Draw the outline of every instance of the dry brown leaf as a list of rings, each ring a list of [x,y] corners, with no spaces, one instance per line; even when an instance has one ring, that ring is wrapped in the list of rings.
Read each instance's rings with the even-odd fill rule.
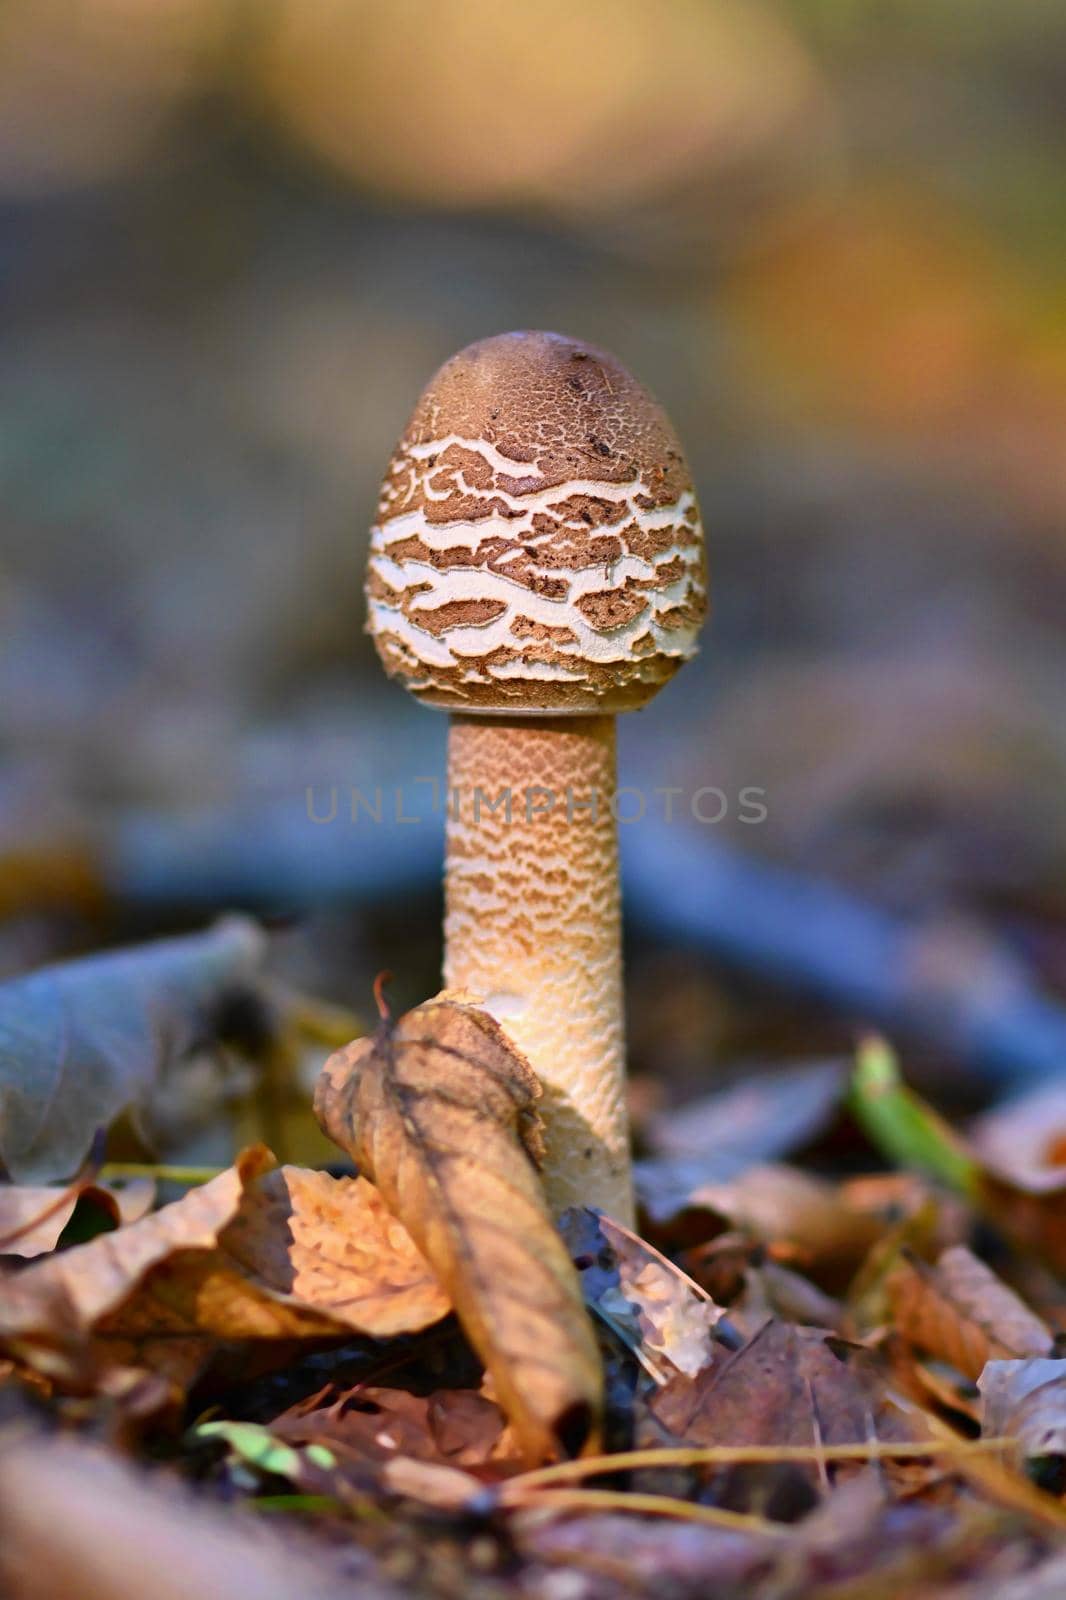
[[[216,1250],[178,1252],[151,1270],[129,1299],[95,1328],[94,1350],[100,1362],[144,1365],[186,1387],[208,1361],[218,1341],[323,1339],[354,1332],[381,1339],[418,1331],[445,1316],[452,1307],[434,1274],[373,1186],[363,1179],[335,1179],[326,1174],[287,1166],[259,1177],[247,1190],[232,1221],[220,1232]]]
[[[97,1367],[148,1361],[154,1371],[186,1384],[196,1374],[216,1340],[320,1338],[356,1331],[382,1338],[417,1330],[445,1316],[450,1304],[423,1258],[370,1183],[294,1168],[270,1170],[273,1157],[261,1145],[243,1153],[235,1167],[141,1222],[24,1270],[11,1284],[10,1304],[0,1318],[0,1337],[25,1358],[40,1365],[56,1342],[83,1347],[91,1336]]]
[[[881,1367],[869,1352],[815,1330],[770,1320],[739,1351],[704,1371],[694,1382],[677,1379],[653,1396],[648,1406],[653,1417],[669,1434],[691,1446],[741,1445],[810,1446],[815,1452],[823,1445],[863,1443],[876,1438],[898,1441],[921,1436],[922,1430],[889,1389]],[[752,1488],[761,1478],[764,1491],[773,1489],[773,1474],[767,1483],[761,1469],[742,1469],[738,1475],[737,1489]],[[776,1487],[787,1493],[789,1479],[814,1479],[813,1467],[793,1468]]]
[[[190,1190],[182,1199],[113,1234],[105,1234],[86,1244],[52,1256],[6,1279],[0,1319],[0,1339],[11,1352],[55,1376],[85,1378],[84,1349],[89,1331],[129,1296],[146,1272],[178,1250],[210,1250],[222,1229],[234,1217],[245,1187],[273,1164],[273,1156],[261,1145],[242,1152],[234,1165],[200,1188]]]
[[[959,1246],[943,1252],[934,1268],[906,1253],[892,1270],[885,1284],[897,1329],[912,1345],[946,1361],[970,1379],[976,1380],[989,1359],[1045,1355],[1051,1346],[1051,1330],[991,1270],[965,1247]]]
[[[848,1204],[840,1187],[792,1167],[768,1164],[750,1167],[729,1183],[704,1183],[680,1197],[666,1185],[647,1187],[647,1165],[638,1165],[636,1175],[639,1198],[649,1217],[669,1235],[678,1232],[690,1243],[702,1211],[720,1230],[723,1224],[769,1246],[778,1247],[799,1258],[807,1270],[831,1282],[847,1277],[887,1228],[882,1218]]]
[[[530,1460],[594,1444],[602,1407],[602,1377],[597,1347],[573,1266],[549,1215],[535,1164],[539,1151],[536,1077],[491,1017],[470,1004],[444,999],[424,1003],[395,1022],[386,1017],[372,1039],[359,1040],[330,1058],[319,1081],[315,1104],[324,1128],[374,1182],[439,1275]]]
[[[31,1259],[53,1250],[80,1201],[94,1205],[119,1226],[138,1220],[151,1209],[157,1187],[152,1179],[134,1179],[120,1186],[97,1182],[66,1187],[0,1184],[0,1253]]]
[[[520,1462],[501,1408],[476,1389],[442,1389],[425,1396],[403,1390],[362,1384],[341,1393],[326,1391],[297,1404],[270,1425],[274,1437],[294,1445],[321,1444],[329,1448],[345,1476],[366,1483],[380,1478],[383,1466],[398,1458],[467,1469],[513,1470]]]

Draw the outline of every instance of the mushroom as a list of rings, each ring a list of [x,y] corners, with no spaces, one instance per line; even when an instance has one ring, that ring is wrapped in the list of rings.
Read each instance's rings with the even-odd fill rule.
[[[645,705],[691,654],[707,607],[703,534],[690,474],[672,426],[654,399],[611,355],[554,333],[523,331],[484,339],[452,356],[425,388],[387,470],[372,536],[367,585],[369,627],[386,670],[420,700],[451,712],[448,755],[444,986],[478,997],[528,1059],[544,1086],[547,1191],[554,1208],[592,1203],[625,1223],[634,1210],[626,1110],[616,804],[615,715]]]

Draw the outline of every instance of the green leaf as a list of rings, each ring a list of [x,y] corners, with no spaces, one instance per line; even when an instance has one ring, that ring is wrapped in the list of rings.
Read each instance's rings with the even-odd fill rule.
[[[935,1110],[905,1085],[902,1079],[895,1054],[884,1040],[873,1036],[860,1044],[849,1090],[849,1108],[872,1143],[892,1165],[920,1169],[970,1197],[977,1196],[981,1172],[967,1148]]]
[[[235,1456],[248,1465],[263,1473],[288,1479],[298,1484],[306,1478],[305,1465],[308,1461],[321,1469],[330,1470],[336,1466],[336,1457],[323,1445],[311,1445],[304,1453],[278,1440],[265,1427],[249,1423],[220,1420],[200,1423],[191,1430],[194,1437],[200,1439],[221,1439]]]

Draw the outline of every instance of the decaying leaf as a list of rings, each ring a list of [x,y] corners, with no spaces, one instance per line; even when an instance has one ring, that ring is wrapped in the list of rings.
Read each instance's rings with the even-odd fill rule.
[[[320,1080],[315,1103],[325,1131],[367,1172],[435,1270],[453,1302],[468,1337],[493,1378],[497,1395],[530,1459],[544,1459],[562,1448],[574,1452],[595,1439],[602,1402],[602,1377],[596,1344],[573,1266],[548,1212],[535,1165],[539,1152],[536,1078],[492,1018],[471,1005],[445,999],[425,1003],[395,1022],[385,1017],[372,1039],[360,1040],[329,1058]]]
[[[11,1281],[0,1323],[0,1338],[29,1361],[49,1364],[57,1339],[66,1349],[84,1347],[90,1337],[98,1365],[142,1363],[187,1383],[217,1340],[323,1338],[353,1331],[384,1337],[421,1328],[445,1315],[450,1303],[414,1244],[369,1183],[295,1168],[272,1169],[272,1157],[261,1145],[243,1153],[234,1167],[140,1222],[34,1265]]]
[[[879,1438],[903,1439],[914,1436],[906,1418],[886,1391],[867,1352],[813,1330],[770,1320],[742,1348],[686,1386],[677,1383],[651,1400],[652,1410],[675,1436],[700,1445],[795,1445],[844,1444]]]
[[[1005,1437],[1017,1440],[1027,1458],[1066,1457],[1066,1359],[1034,1359],[1021,1360],[990,1360],[977,1381],[984,1401],[983,1434],[989,1437]]]
[[[212,1249],[223,1227],[234,1217],[245,1187],[272,1165],[273,1157],[259,1145],[242,1153],[235,1164],[203,1187],[191,1190],[179,1200],[114,1234],[105,1234],[79,1247],[49,1257],[6,1279],[0,1321],[0,1336],[7,1347],[39,1367],[52,1367],[52,1353],[81,1351],[92,1328],[126,1300],[149,1270],[178,1250],[201,1251]]]
[[[886,1286],[897,1328],[913,1346],[950,1363],[963,1375],[976,1381],[988,1361],[998,1358],[1045,1355],[1051,1347],[1051,1330],[994,1273],[965,1247],[960,1246],[944,1251],[933,1268],[906,1253],[889,1273]]]
[[[83,1159],[98,1128],[107,1126],[123,1109],[143,1102],[168,1066],[186,1056],[206,1035],[210,1010],[227,990],[250,983],[263,958],[266,936],[251,919],[230,916],[205,932],[46,967],[0,986],[0,1160],[17,1183],[41,1183],[70,1175]]]
[[[274,1420],[271,1431],[276,1439],[295,1445],[322,1445],[330,1450],[343,1472],[359,1481],[379,1480],[382,1469],[398,1458],[455,1467],[484,1468],[492,1464],[513,1468],[520,1458],[500,1407],[476,1389],[444,1389],[428,1395],[364,1384],[338,1394],[317,1395]]]

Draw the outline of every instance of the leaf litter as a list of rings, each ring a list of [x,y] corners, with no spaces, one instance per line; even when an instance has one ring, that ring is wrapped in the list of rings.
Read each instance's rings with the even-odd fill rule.
[[[162,1204],[151,1183],[114,1188],[88,1167],[74,1183],[0,1185],[0,1219],[13,1240],[0,1275],[0,1574],[15,1600],[72,1589],[108,1600],[147,1593],[136,1552],[173,1550],[175,1592],[261,1594],[544,1596],[596,1600],[639,1594],[848,1597],[908,1592],[935,1600],[991,1600],[989,1573],[1019,1600],[1055,1593],[1066,1541],[1063,1287],[1057,1281],[1055,1138],[1011,1169],[987,1124],[967,1141],[904,1086],[890,1055],[865,1053],[846,1093],[836,1063],[785,1071],[760,1095],[730,1089],[659,1121],[641,1178],[646,1238],[580,1208],[553,1224],[540,1191],[539,1083],[492,1019],[463,997],[443,995],[380,1027],[331,1056],[318,1082],[317,1116],[358,1172],[279,1165],[263,1145],[249,1146],[230,1167]],[[868,1171],[844,1177],[785,1163],[788,1150],[841,1127],[846,1102]],[[85,1100],[77,1098],[48,1165],[93,1143]],[[144,997],[169,964],[155,947],[149,967],[127,967]],[[102,1231],[77,1244],[67,1226],[83,1205]],[[59,1539],[41,1509],[51,1498],[68,1510]],[[759,1106],[781,1109],[783,1127],[760,1135]],[[727,1153],[701,1150],[710,1129]]]

